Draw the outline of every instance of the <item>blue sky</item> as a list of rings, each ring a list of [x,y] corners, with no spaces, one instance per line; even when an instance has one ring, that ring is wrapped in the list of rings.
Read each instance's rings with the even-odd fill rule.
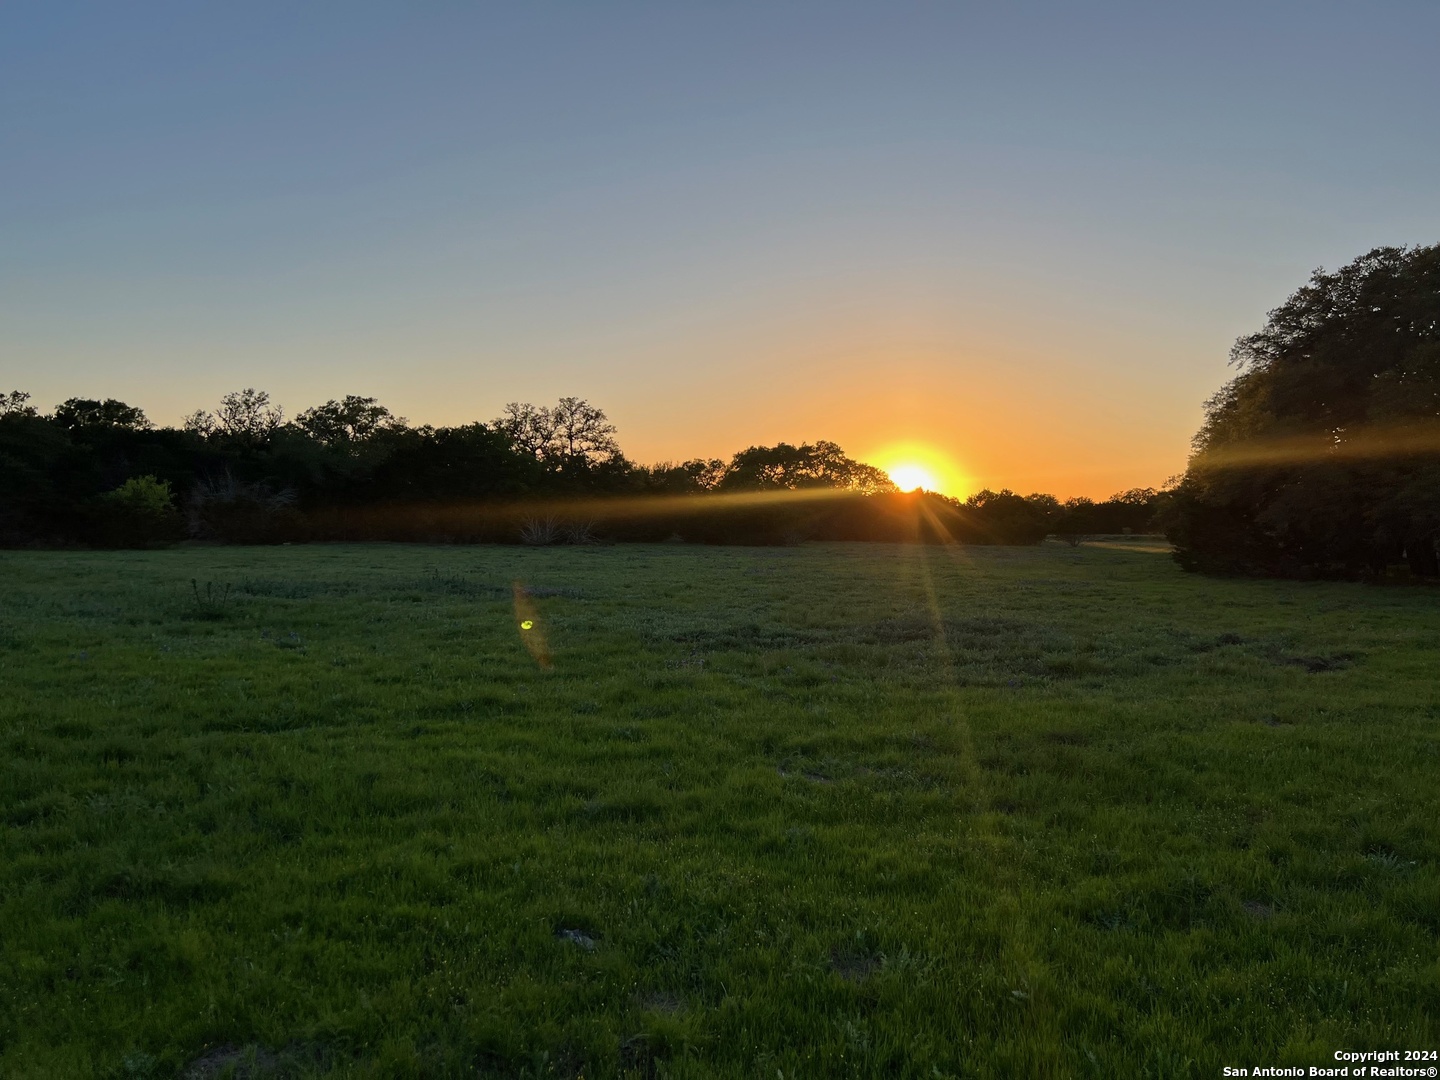
[[[70,396],[118,396],[169,422],[239,386],[262,386],[291,411],[342,393],[372,393],[416,422],[451,423],[495,416],[506,401],[584,395],[613,415],[628,453],[641,460],[727,454],[750,443],[832,437],[859,455],[931,454],[969,482],[1098,495],[1179,472],[1203,399],[1227,377],[1227,348],[1320,265],[1336,266],[1377,245],[1440,242],[1439,4],[1365,4],[328,4],[16,4],[0,7],[0,389],[27,389],[45,407]]]

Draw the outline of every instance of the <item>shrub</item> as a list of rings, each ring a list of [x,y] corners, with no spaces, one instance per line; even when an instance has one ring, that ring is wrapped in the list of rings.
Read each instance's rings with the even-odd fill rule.
[[[520,528],[520,538],[522,543],[532,546],[548,546],[560,542],[562,538],[562,527],[555,517],[549,516],[543,518],[530,518],[524,521]]]
[[[92,541],[106,547],[141,548],[167,545],[180,539],[183,534],[183,523],[175,508],[170,484],[147,475],[128,479],[117,488],[97,497],[92,522]]]
[[[187,515],[187,526],[191,538],[231,543],[278,543],[300,532],[302,523],[294,508],[295,496],[289,489],[274,490],[268,484],[238,481],[228,472],[218,479],[202,481],[192,490]]]

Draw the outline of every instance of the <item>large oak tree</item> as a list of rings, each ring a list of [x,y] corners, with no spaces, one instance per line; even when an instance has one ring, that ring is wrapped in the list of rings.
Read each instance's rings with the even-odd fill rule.
[[[1374,577],[1400,562],[1424,578],[1440,572],[1440,247],[1379,247],[1335,272],[1319,271],[1268,317],[1264,328],[1238,340],[1231,355],[1239,374],[1209,401],[1189,466],[1172,504],[1168,529],[1182,564],[1195,569],[1310,576]]]

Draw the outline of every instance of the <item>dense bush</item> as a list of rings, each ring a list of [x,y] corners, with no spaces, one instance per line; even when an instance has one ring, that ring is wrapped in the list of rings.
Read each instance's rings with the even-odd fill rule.
[[[279,543],[296,537],[303,531],[303,519],[296,509],[294,492],[288,489],[276,490],[267,483],[239,481],[227,471],[219,477],[198,482],[191,490],[187,514],[188,534],[194,539],[243,544]]]

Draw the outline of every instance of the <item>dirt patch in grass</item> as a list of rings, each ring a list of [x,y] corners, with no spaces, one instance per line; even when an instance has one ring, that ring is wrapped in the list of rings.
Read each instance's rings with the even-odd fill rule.
[[[587,952],[593,952],[597,947],[597,941],[582,930],[562,927],[555,930],[555,937],[575,945]]]
[[[222,1045],[211,1050],[187,1064],[179,1074],[185,1080],[257,1080],[281,1075],[282,1061],[278,1055],[262,1047],[254,1045],[239,1047],[231,1045]]]
[[[882,965],[879,957],[854,950],[834,949],[830,955],[830,969],[847,982],[859,983],[873,975]]]
[[[637,1000],[637,1004],[642,1010],[670,1015],[682,1012],[685,1006],[684,1000],[676,994],[666,991],[654,991],[640,996]]]
[[[1300,667],[1310,673],[1320,673],[1341,670],[1352,666],[1358,659],[1355,653],[1341,652],[1327,655],[1299,656],[1287,656],[1280,658],[1278,662],[1283,665]]]
[[[833,778],[814,771],[787,772],[785,769],[781,768],[777,770],[783,778],[797,777],[814,784],[830,785],[836,782]]]

